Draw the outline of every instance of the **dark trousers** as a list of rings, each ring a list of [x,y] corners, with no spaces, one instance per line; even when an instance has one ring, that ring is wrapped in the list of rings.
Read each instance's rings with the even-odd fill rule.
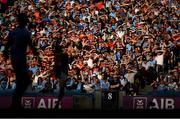
[[[30,77],[29,77],[27,68],[26,61],[12,61],[12,65],[16,76],[16,88],[13,94],[12,99],[12,103],[11,108],[16,109],[21,108],[21,99],[24,93],[28,87],[28,86],[31,82]]]
[[[60,89],[58,99],[60,102],[65,94],[66,80],[60,80],[59,83]]]
[[[57,110],[59,107],[59,105],[61,101],[65,94],[66,83],[67,79],[67,74],[61,71],[58,72],[56,69],[56,76],[58,77],[59,81],[59,88],[60,86],[59,90],[58,101],[55,107]]]

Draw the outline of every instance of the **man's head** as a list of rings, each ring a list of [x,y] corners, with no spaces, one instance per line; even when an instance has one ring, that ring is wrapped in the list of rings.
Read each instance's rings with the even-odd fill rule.
[[[27,15],[24,13],[19,13],[17,16],[17,22],[18,22],[20,26],[25,26],[29,21]]]

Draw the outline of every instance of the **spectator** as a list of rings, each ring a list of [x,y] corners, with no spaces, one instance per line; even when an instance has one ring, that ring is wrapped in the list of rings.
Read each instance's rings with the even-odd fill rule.
[[[137,72],[138,71],[133,70],[130,68],[129,67],[128,71],[127,75],[126,73],[124,77],[127,79],[130,84],[134,84],[134,77]]]
[[[117,75],[114,75],[112,82],[110,84],[110,89],[113,90],[119,91],[120,90],[120,86],[121,84],[119,79]]]
[[[80,78],[77,79],[77,84],[76,91],[79,92],[83,92],[84,90],[83,89],[84,85]]]
[[[170,81],[168,85],[168,90],[173,90],[174,91],[178,89],[178,86],[176,82]]]
[[[92,88],[97,91],[101,90],[100,89],[100,82],[96,75],[97,74],[93,74],[92,81],[91,79]]]
[[[162,79],[162,81],[160,81],[158,87],[157,86],[157,91],[164,91],[169,90],[167,88],[166,81],[165,83]]]
[[[76,86],[76,78],[70,78],[67,80],[66,89],[69,90],[75,90]]]
[[[156,91],[158,87],[158,81],[157,80],[153,80],[153,83],[152,81],[151,85],[153,89],[153,91]]]
[[[108,91],[110,87],[110,84],[107,79],[104,75],[104,73],[102,73],[99,77],[101,90],[104,91]]]

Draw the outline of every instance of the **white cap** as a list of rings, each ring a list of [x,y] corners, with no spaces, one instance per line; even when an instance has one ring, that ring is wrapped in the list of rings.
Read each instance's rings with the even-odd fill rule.
[[[92,75],[93,77],[97,75],[95,74],[94,72]]]

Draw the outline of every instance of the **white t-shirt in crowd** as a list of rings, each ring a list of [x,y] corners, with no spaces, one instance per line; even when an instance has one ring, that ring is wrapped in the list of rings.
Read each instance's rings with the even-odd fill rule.
[[[134,82],[134,77],[136,73],[137,72],[132,72],[134,73],[128,73],[124,75],[126,76],[124,76],[128,81],[129,83],[133,84]]]
[[[155,59],[158,65],[163,65],[164,59],[164,55],[162,54],[163,55],[159,55],[155,57]]]
[[[125,79],[120,79],[120,82],[123,87],[127,84],[127,80]]]
[[[88,66],[91,68],[93,68],[93,61],[90,57],[87,61]]]
[[[47,2],[44,0],[39,0],[39,2],[43,3]]]
[[[102,75],[98,74],[100,75],[97,76],[100,81],[102,79]]]
[[[33,86],[37,85],[38,81],[38,78],[41,77],[36,75],[34,78],[33,82],[32,83]]]

